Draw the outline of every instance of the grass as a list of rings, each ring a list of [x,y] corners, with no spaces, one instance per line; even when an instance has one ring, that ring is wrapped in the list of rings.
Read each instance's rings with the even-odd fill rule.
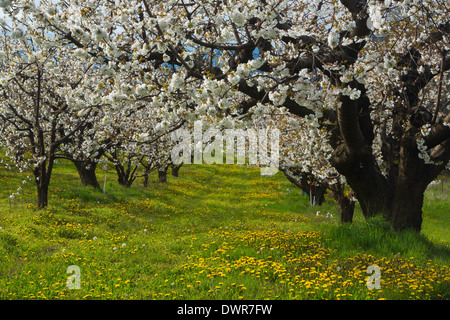
[[[450,259],[450,237],[448,233],[450,202],[441,191],[441,185],[432,186],[427,192],[422,233],[395,233],[380,219],[365,221],[357,209],[353,225],[340,225],[336,205],[329,198],[322,207],[311,207],[307,198],[280,174],[270,177],[261,177],[258,169],[231,165],[184,165],[178,178],[170,176],[167,184],[151,183],[148,188],[141,187],[139,179],[130,189],[119,186],[113,173],[109,172],[105,195],[101,190],[82,187],[75,169],[69,163],[61,162],[56,166],[50,190],[49,207],[38,211],[34,205],[35,189],[31,182],[24,184],[20,195],[10,202],[8,198],[27,175],[0,169],[0,266],[0,298],[5,299],[339,299],[448,299],[450,274],[448,263]],[[369,290],[366,285],[367,267],[375,264],[381,269],[381,289]],[[81,289],[68,289],[66,269],[71,265],[78,265],[81,273]],[[103,183],[104,173],[99,169],[98,177]]]

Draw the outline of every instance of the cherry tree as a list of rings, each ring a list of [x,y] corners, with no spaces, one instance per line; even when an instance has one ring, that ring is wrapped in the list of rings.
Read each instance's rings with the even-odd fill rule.
[[[23,170],[31,167],[37,188],[38,208],[46,207],[48,200],[48,190],[54,162],[63,146],[75,136],[89,126],[91,114],[95,114],[98,104],[88,99],[83,95],[78,97],[78,103],[72,103],[68,101],[68,97],[82,92],[87,93],[89,89],[89,84],[85,77],[89,73],[89,67],[73,59],[69,48],[45,46],[22,26],[13,26],[8,30],[9,26],[4,26],[0,42],[0,120],[2,127],[2,144],[6,149],[7,154],[17,167]]]
[[[284,174],[288,180],[298,187],[310,197],[310,200],[313,205],[321,205],[325,200],[325,195],[329,192],[335,200],[339,208],[342,223],[352,222],[355,204],[355,202],[345,189],[347,185],[344,177],[339,174],[331,164],[330,160],[334,149],[328,144],[330,133],[323,128],[319,129],[320,125],[314,118],[302,118],[291,115],[279,115],[275,116],[271,114],[270,119],[277,119],[278,127],[281,131],[280,152],[281,156],[280,163],[280,169]]]
[[[81,182],[83,186],[90,186],[96,189],[101,189],[96,174],[96,170],[106,151],[111,147],[112,143],[111,138],[106,138],[100,137],[97,124],[100,123],[103,118],[104,111],[98,108],[95,113],[91,113],[88,124],[82,128],[70,137],[64,144],[60,146],[56,156],[57,159],[66,159],[71,161],[77,169]],[[62,128],[61,131],[62,133],[67,128]]]
[[[421,230],[423,195],[428,184],[447,166],[450,156],[450,116],[447,103],[448,89],[450,13],[447,2],[440,0],[381,1],[367,0],[295,0],[196,1],[100,0],[51,2],[19,0],[14,2],[3,1],[2,6],[17,19],[28,20],[51,30],[60,46],[71,44],[85,57],[84,61],[103,65],[114,81],[110,96],[114,99],[148,97],[154,106],[171,106],[186,120],[200,115],[217,116],[224,113],[244,118],[252,114],[264,112],[264,106],[269,104],[289,114],[318,122],[317,131],[326,130],[328,143],[332,150],[329,161],[352,188],[366,218],[381,213],[398,230],[409,228]]]
[[[108,141],[108,147],[104,146],[104,156],[115,166],[119,184],[130,187],[137,177],[144,177],[144,187],[148,182],[148,174],[157,169],[160,182],[166,182],[166,171],[172,163],[170,156],[174,142],[170,137],[171,132],[181,127],[185,121],[181,118],[170,108],[156,107],[142,99],[126,100],[122,107],[116,112],[105,114],[101,121],[95,126],[99,141]]]

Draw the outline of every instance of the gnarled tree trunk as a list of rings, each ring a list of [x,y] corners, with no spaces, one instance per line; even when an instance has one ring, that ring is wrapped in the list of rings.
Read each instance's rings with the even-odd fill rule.
[[[443,153],[443,165],[426,164],[418,155],[419,151],[416,144],[417,129],[410,128],[403,133],[400,143],[400,149],[398,155],[398,166],[392,175],[384,176],[379,169],[374,158],[370,156],[356,157],[348,157],[344,154],[335,153],[334,164],[337,170],[346,177],[348,183],[354,191],[365,217],[370,218],[377,214],[382,214],[395,230],[413,229],[420,232],[422,223],[422,209],[425,190],[430,182],[434,180],[448,161],[449,153]]]
[[[422,219],[422,209],[425,191],[430,182],[434,180],[446,165],[436,165],[426,164],[419,156],[415,138],[419,130],[410,128],[403,135],[400,145],[400,157],[395,192],[393,199],[393,203],[388,218],[395,230],[412,229],[417,231],[421,231]]]
[[[128,187],[126,188],[131,187],[135,179],[135,175],[131,174],[130,166],[127,166],[127,168],[125,168],[120,164],[115,163],[117,164],[114,165],[118,176],[118,183],[123,186]]]
[[[88,160],[73,160],[74,165],[77,169],[79,175],[83,186],[91,186],[97,189],[101,188],[97,179],[96,174],[97,163],[96,161]]]

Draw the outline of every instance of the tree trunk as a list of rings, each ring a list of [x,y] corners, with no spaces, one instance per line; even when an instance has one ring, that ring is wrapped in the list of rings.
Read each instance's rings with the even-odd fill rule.
[[[38,208],[40,209],[45,208],[48,204],[48,193],[49,181],[44,181],[41,183],[37,183],[38,199]]]
[[[131,187],[131,186],[134,181],[134,177],[132,176],[130,176],[130,170],[125,170],[123,166],[119,164],[115,164],[115,168],[118,176],[118,183],[123,186],[128,187],[126,188]]]
[[[158,182],[162,183],[166,183],[167,181],[167,176],[168,166],[166,166],[158,168]]]
[[[407,187],[399,186],[396,191],[394,202],[394,204],[390,213],[389,217],[392,227],[396,230],[412,229],[416,231],[420,232],[422,223],[422,209],[425,190],[420,186],[413,186]]]
[[[345,195],[344,190],[345,192],[345,185],[340,184],[336,184],[332,189],[332,193],[335,200],[338,206],[340,211],[341,221],[342,224],[347,223],[352,223],[354,213],[355,203],[355,202]]]
[[[95,189],[99,189],[101,188],[97,179],[95,171],[97,166],[97,162],[89,160],[78,161],[76,160],[72,162],[75,164],[83,186],[91,186],[95,188]]]
[[[158,182],[163,183],[167,182],[167,175],[165,171],[158,171]]]
[[[146,171],[143,176],[144,180],[143,181],[143,187],[146,187],[144,188],[148,187],[148,185],[149,175]]]
[[[381,173],[373,157],[355,158],[344,165],[340,161],[347,156],[336,153],[333,159],[334,165],[339,172],[345,176],[361,206],[365,218],[369,218],[377,214],[382,214],[395,230],[411,229],[420,232],[422,223],[422,209],[425,190],[430,182],[434,180],[443,169],[448,159],[441,165],[426,164],[419,156],[415,135],[419,134],[416,128],[406,129],[401,138],[398,159],[398,168],[391,170],[396,175],[385,177]]]
[[[398,169],[398,177],[396,183],[396,187],[391,212],[389,212],[388,218],[395,230],[412,229],[420,232],[422,221],[422,210],[424,193],[428,185],[437,175],[436,167],[425,164],[423,160],[418,157],[418,151],[414,136],[418,131],[415,129],[408,129],[403,136],[400,145],[400,159]]]
[[[381,213],[386,214],[391,210],[394,193],[395,189],[394,185],[388,182],[379,169],[374,158],[371,154],[363,156],[353,156],[347,152],[343,145],[340,147],[336,148],[332,161],[333,165],[346,179],[348,184],[352,189],[361,207],[363,215],[367,219]]]
[[[47,164],[47,160],[38,165],[33,169],[33,173],[35,178],[35,182],[37,187],[37,203],[39,209],[45,208],[48,204],[48,191],[53,165],[54,159],[50,158],[48,161],[48,167]]]
[[[350,200],[350,199],[346,197],[339,201],[338,200],[338,204],[341,216],[341,222],[342,224],[347,223],[352,223],[354,213],[355,203],[355,202]]]
[[[178,177],[179,173],[179,169],[180,169],[182,165],[173,165],[171,166],[172,170],[172,176],[177,177]]]

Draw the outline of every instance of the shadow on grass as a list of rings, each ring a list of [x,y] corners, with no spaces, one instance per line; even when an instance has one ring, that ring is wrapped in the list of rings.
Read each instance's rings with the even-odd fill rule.
[[[417,257],[424,262],[429,259],[436,260],[446,263],[450,262],[450,250],[449,245],[434,243],[425,236],[416,232],[411,230],[407,230],[400,232],[396,232],[391,228],[389,224],[380,217],[376,217],[361,223],[347,224],[336,226],[329,226],[325,229],[327,246],[335,251],[338,256],[360,253],[362,252],[376,256],[380,256],[391,257],[395,255],[399,255],[403,257]]]

